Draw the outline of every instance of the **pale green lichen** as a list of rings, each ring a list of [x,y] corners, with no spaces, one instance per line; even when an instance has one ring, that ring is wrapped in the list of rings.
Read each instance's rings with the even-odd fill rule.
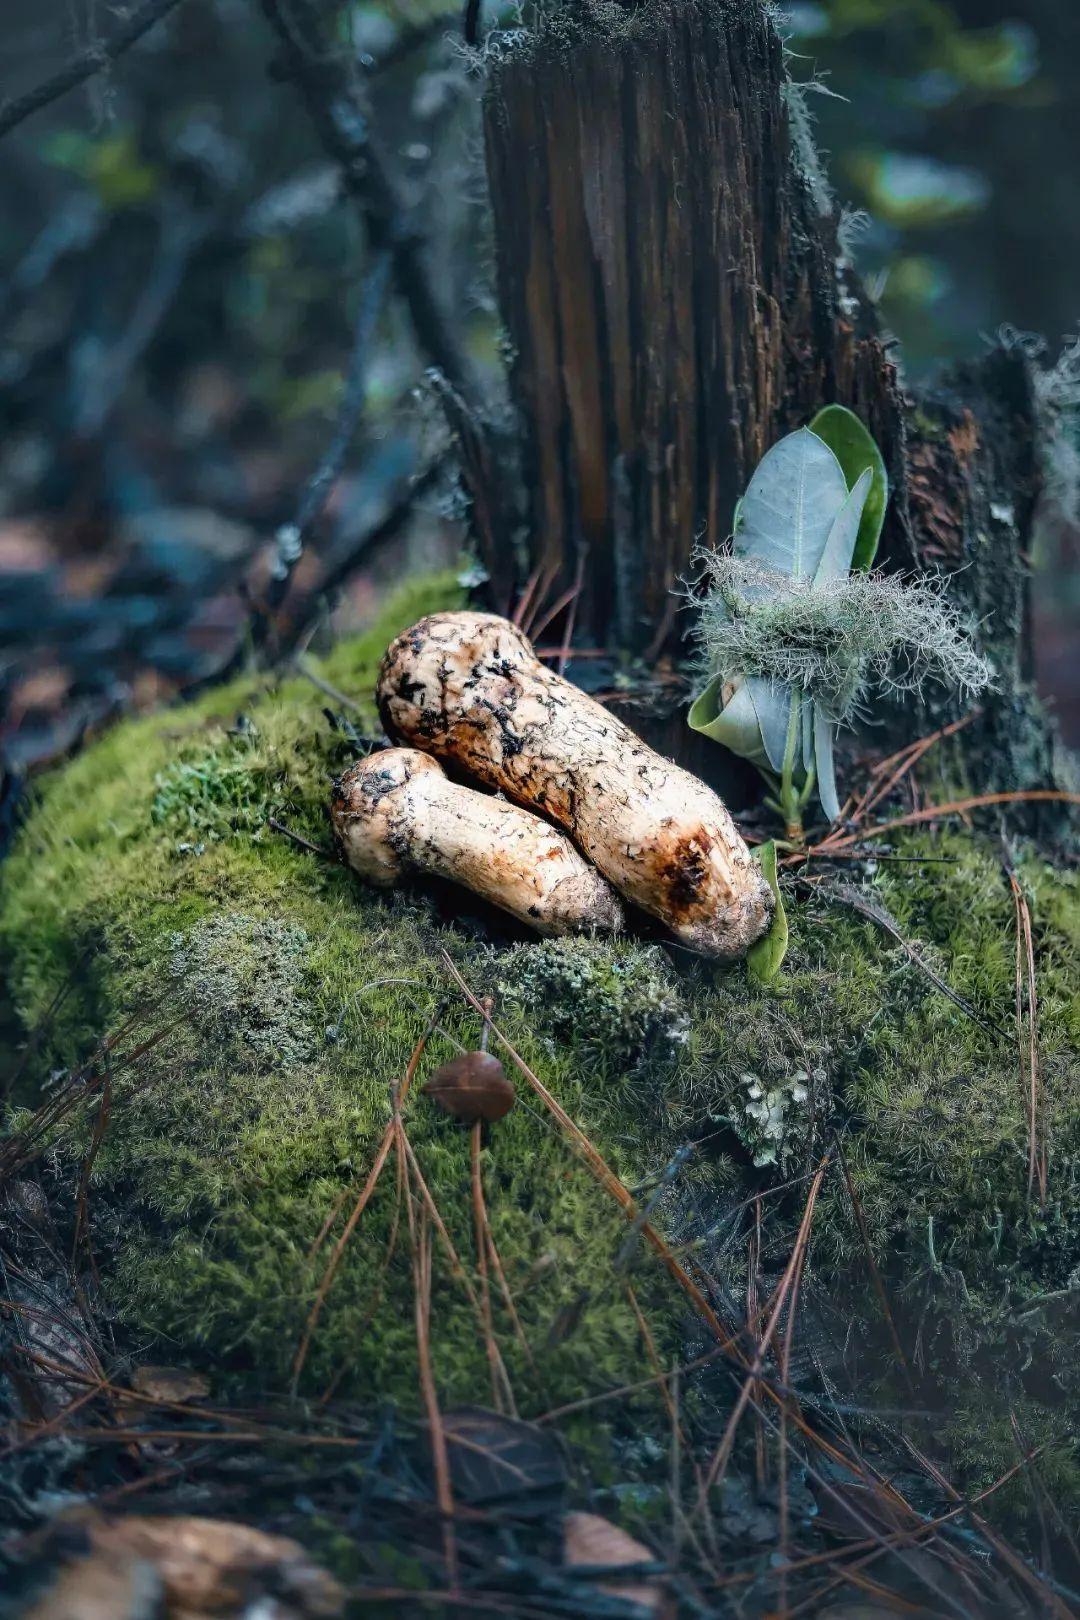
[[[700,600],[696,631],[701,680],[750,676],[804,691],[837,723],[847,723],[858,713],[870,688],[894,698],[920,692],[929,680],[937,681],[969,701],[994,683],[991,668],[977,650],[963,621],[944,595],[944,581],[858,572],[823,582],[790,578],[756,564],[753,560],[702,547],[695,554],[708,588]]]
[[[242,912],[232,911],[206,917],[189,929],[170,936],[169,973],[192,1024],[202,1037],[221,1046],[242,1042],[253,1061],[290,1066],[311,1057],[316,1036],[310,1025],[310,1007],[302,992],[311,942],[305,930],[273,917],[256,918]]]
[[[689,1015],[667,955],[660,947],[582,938],[549,940],[521,946],[505,954],[500,966],[500,992],[505,1002],[524,1008],[536,1029],[547,1035],[549,1046],[572,1044],[608,1073],[639,1070],[650,1062],[662,1062],[686,1046],[689,1035]]]
[[[804,1147],[802,1119],[808,1112],[812,1084],[816,1084],[819,1094],[824,1095],[827,1082],[824,1070],[815,1070],[812,1077],[804,1070],[798,1069],[786,1078],[771,1085],[752,1072],[740,1076],[740,1094],[741,1116],[736,1118],[736,1130],[751,1155],[754,1166],[759,1168],[787,1161],[796,1149]]]

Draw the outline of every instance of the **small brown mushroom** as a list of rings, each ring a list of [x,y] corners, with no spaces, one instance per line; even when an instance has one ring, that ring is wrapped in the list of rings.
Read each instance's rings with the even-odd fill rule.
[[[594,928],[610,930],[623,926],[622,907],[612,889],[559,831],[528,812],[501,799],[450,782],[436,760],[414,749],[394,748],[372,755],[353,766],[336,782],[330,811],[334,832],[347,863],[370,883],[387,888],[407,874],[436,875],[462,884],[543,934],[554,935]]]
[[[511,622],[491,614],[460,611],[430,615],[399,636],[388,649],[379,675],[378,698],[384,723],[394,736],[448,760],[566,828],[582,851],[626,897],[661,920],[682,942],[710,956],[729,959],[743,954],[768,928],[773,906],[772,892],[720,798],[701,781],[655,753],[621,721],[538,661],[527,638]]]
[[[463,1052],[449,1060],[434,1071],[423,1086],[423,1091],[448,1113],[466,1123],[484,1122],[492,1123],[504,1117],[514,1106],[516,1094],[513,1084],[507,1077],[502,1063],[485,1050]]]

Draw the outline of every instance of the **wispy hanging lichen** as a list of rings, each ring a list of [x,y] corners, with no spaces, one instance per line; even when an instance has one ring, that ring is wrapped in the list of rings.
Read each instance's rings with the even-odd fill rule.
[[[1043,487],[1038,520],[1041,528],[1048,521],[1074,525],[1080,516],[1080,336],[1066,339],[1056,360],[1050,364],[1045,338],[1004,325],[997,333],[998,341],[1007,351],[1021,351],[1029,361],[1038,411],[1038,431],[1036,438]]]
[[[795,686],[814,698],[833,721],[842,724],[859,712],[869,688],[895,694],[920,690],[929,679],[939,680],[970,698],[994,683],[992,670],[973,644],[957,611],[944,598],[942,585],[932,580],[858,573],[822,582],[793,578],[773,572],[749,560],[704,549],[697,553],[708,586],[700,601],[697,637],[702,676],[757,676],[781,686]]]

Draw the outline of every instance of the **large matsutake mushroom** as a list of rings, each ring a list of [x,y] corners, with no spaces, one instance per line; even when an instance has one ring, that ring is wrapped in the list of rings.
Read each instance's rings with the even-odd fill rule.
[[[588,696],[540,663],[525,635],[506,619],[486,613],[458,611],[429,615],[396,638],[383,660],[377,691],[383,723],[400,740],[439,756],[567,829],[580,849],[623,895],[664,923],[681,942],[718,959],[739,957],[768,929],[773,905],[771,891],[721,799],[698,779],[655,753],[625,725]]]

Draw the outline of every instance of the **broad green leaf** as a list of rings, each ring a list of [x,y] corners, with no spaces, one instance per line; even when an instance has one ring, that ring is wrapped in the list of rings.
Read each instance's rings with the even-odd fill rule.
[[[725,746],[760,769],[769,770],[770,762],[766,752],[756,711],[745,681],[737,681],[728,702],[722,706],[722,689],[725,683],[720,676],[715,676],[691,706],[687,721],[691,727]]]
[[[808,770],[813,755],[811,709],[810,699],[796,699],[790,688],[774,685],[759,677],[738,678],[730,684],[730,696],[723,702],[724,680],[716,675],[694,701],[687,716],[691,728],[720,743],[761,770],[778,776],[782,773],[792,701],[800,701],[802,735],[797,756],[802,758],[804,771]]]
[[[760,734],[771,770],[778,776],[782,773],[787,745],[787,737],[793,694],[790,687],[774,684],[761,677],[748,677],[745,683],[757,718]]]
[[[734,542],[735,552],[771,570],[795,579],[813,579],[833,523],[848,496],[848,486],[840,462],[819,435],[805,428],[781,438],[759,463],[743,498],[738,515],[738,528]]]
[[[747,965],[750,976],[765,986],[773,985],[778,975],[788,947],[789,930],[778,881],[776,845],[771,841],[760,847],[757,853],[764,875],[774,896],[775,906],[773,920],[768,933],[755,943],[747,953]]]
[[[814,748],[817,779],[816,783],[818,797],[824,812],[831,822],[838,818],[840,810],[835,774],[834,747],[834,725],[816,704],[814,710]]]
[[[815,586],[837,579],[846,579],[850,573],[862,517],[872,482],[872,471],[868,468],[860,475],[835,519],[814,577]]]
[[[889,492],[885,464],[875,441],[857,415],[845,407],[833,404],[825,407],[814,416],[809,429],[831,449],[842,468],[848,487],[852,490],[866,469],[871,471],[871,486],[862,514],[851,566],[853,571],[866,571],[872,566],[881,534]]]

